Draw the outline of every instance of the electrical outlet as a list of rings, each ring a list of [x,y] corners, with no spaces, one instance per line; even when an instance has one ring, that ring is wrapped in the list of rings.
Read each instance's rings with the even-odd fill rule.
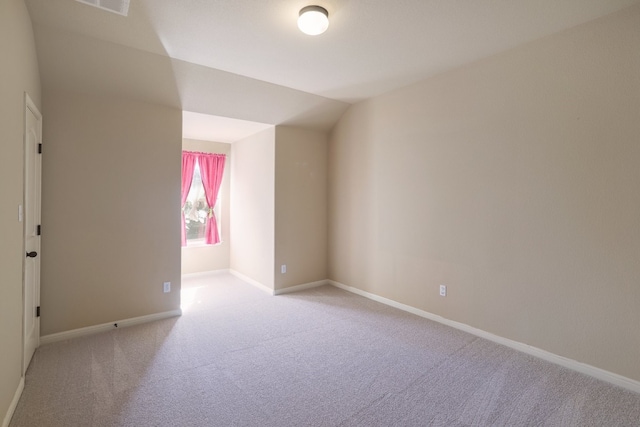
[[[282,264],[284,265],[281,265],[281,274],[286,274],[287,268],[286,264]]]
[[[163,289],[164,293],[169,293],[171,290],[171,282],[164,282],[163,285]]]
[[[447,288],[446,285],[440,285],[439,290],[439,295],[445,297],[447,292]]]

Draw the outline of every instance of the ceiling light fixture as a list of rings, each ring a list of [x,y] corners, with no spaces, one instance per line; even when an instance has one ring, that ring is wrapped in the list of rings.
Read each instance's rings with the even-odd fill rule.
[[[319,35],[327,30],[329,23],[327,10],[321,6],[311,5],[312,6],[307,6],[301,9],[299,13],[298,24],[299,29],[304,33],[310,35]]]

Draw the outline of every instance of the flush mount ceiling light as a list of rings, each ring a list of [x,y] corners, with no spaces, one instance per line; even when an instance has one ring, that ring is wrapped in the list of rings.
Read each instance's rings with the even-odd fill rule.
[[[125,16],[127,16],[129,7],[130,0],[75,0],[81,3],[87,4],[98,8]]]
[[[304,33],[310,35],[319,35],[327,30],[329,23],[327,10],[321,6],[311,5],[312,6],[307,6],[301,9],[299,13],[298,24],[299,29]]]

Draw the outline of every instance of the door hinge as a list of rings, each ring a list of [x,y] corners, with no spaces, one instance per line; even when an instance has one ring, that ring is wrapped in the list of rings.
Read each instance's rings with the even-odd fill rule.
[[[40,317],[40,306],[37,306],[36,309],[36,317]]]
[[[42,143],[39,143],[38,146],[38,153],[41,154],[42,152]]]
[[[36,234],[36,235],[40,236],[41,234],[41,225],[37,225]]]

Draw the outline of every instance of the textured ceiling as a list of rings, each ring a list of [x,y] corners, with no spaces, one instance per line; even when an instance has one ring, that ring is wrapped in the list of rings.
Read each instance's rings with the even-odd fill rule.
[[[182,109],[274,124],[288,123],[328,130],[350,103],[371,97],[586,22],[640,2],[636,0],[394,0],[131,0],[128,18],[102,11],[72,0],[26,0],[34,23],[39,56],[45,56],[43,81],[54,86],[78,83],[65,81],[65,73],[83,73],[67,69],[88,65],[70,55],[84,55],[88,45],[97,50],[96,63],[105,55],[111,58],[113,73],[123,67],[132,73],[140,69],[135,52],[145,51],[150,61],[166,62],[166,72],[175,74],[173,87]],[[295,27],[298,10],[309,4],[319,4],[330,12],[330,26],[326,33],[315,37],[304,35]],[[199,90],[218,77],[225,81],[217,89]],[[267,100],[260,108],[272,110],[269,115],[252,112],[256,102]],[[122,86],[117,77],[107,76],[114,86]],[[43,52],[45,44],[58,46],[48,53]],[[225,103],[234,104],[233,112],[219,106]],[[129,62],[119,67],[120,56]],[[303,111],[301,122],[295,111]],[[167,98],[171,94],[149,95]],[[288,103],[281,105],[281,93]],[[86,85],[95,85],[88,76]],[[69,50],[65,47],[69,43],[75,47]]]

